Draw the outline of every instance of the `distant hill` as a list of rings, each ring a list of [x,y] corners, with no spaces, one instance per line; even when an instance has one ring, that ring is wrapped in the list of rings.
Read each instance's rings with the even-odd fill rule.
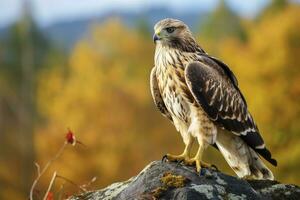
[[[117,17],[127,25],[131,27],[137,26],[138,20],[143,19],[149,27],[149,30],[153,31],[152,30],[154,24],[161,19],[169,17],[181,19],[196,30],[199,30],[199,27],[202,22],[204,17],[207,13],[201,11],[197,12],[192,12],[176,13],[172,11],[165,8],[151,8],[142,12],[134,13],[135,12],[115,11],[111,11],[104,14],[98,16],[94,16],[78,19],[67,21],[62,21],[52,25],[40,28],[44,35],[57,45],[64,49],[68,50],[81,38],[87,33],[91,24],[99,23],[103,22],[109,18],[113,17]],[[8,27],[0,29],[0,39],[7,34]]]
[[[163,8],[152,8],[140,13],[124,12],[111,12],[104,14],[100,16],[93,17],[71,21],[66,21],[54,24],[50,26],[44,28],[43,31],[47,36],[56,43],[61,44],[68,49],[72,47],[76,42],[86,34],[89,29],[90,23],[101,23],[108,19],[112,17],[117,17],[121,20],[127,25],[131,27],[136,26],[139,19],[145,20],[151,31],[154,24],[161,19],[169,17],[176,18],[180,19],[186,22],[190,26],[198,29],[203,18],[206,13],[195,13],[175,13],[167,9]]]

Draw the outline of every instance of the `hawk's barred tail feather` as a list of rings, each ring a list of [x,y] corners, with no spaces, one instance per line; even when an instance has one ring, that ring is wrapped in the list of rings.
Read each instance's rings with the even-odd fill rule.
[[[266,160],[272,164],[273,166],[277,166],[277,162],[276,160],[272,158],[271,152],[267,149],[263,140],[260,134],[257,132],[249,131],[251,132],[245,132],[245,134],[241,134],[240,137],[251,147],[260,155]]]
[[[258,179],[266,179],[273,180],[274,177],[271,171],[265,165],[259,157],[257,153],[250,147],[239,137],[221,129],[218,134],[216,144],[218,148],[223,155],[225,159],[229,165],[240,178],[244,177]]]
[[[259,179],[265,179],[274,180],[274,176],[271,170],[267,168],[265,164],[263,162],[259,157],[257,153],[253,149],[249,148],[249,150],[252,161],[249,167],[250,167],[251,174],[256,178]]]
[[[265,159],[269,162],[274,166],[277,166],[277,162],[276,160],[272,158],[271,152],[266,148],[262,148],[264,149],[255,149],[256,152],[264,157],[264,159]]]

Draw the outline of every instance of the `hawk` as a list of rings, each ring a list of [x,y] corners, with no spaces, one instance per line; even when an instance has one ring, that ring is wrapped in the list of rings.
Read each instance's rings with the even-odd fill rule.
[[[273,159],[270,152],[266,147],[252,116],[248,110],[246,101],[238,86],[238,82],[234,74],[226,64],[219,60],[207,54],[197,43],[188,27],[182,21],[168,18],[160,21],[154,26],[155,33],[153,39],[156,45],[154,61],[155,65],[151,71],[150,84],[152,96],[156,105],[162,114],[169,119],[180,133],[183,139],[185,146],[183,153],[179,155],[166,154],[166,158],[170,161],[182,161],[186,164],[191,165],[195,165],[198,172],[204,167],[212,166],[202,161],[203,152],[208,145],[212,145],[220,151],[229,165],[239,177],[247,177],[257,179],[275,179],[272,173],[261,160],[262,157],[273,165],[277,167],[277,160]],[[190,158],[190,152],[194,141],[197,141],[199,146],[196,155]]]

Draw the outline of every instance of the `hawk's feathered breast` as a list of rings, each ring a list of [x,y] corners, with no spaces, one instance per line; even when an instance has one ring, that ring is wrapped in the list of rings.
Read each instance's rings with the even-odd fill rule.
[[[183,66],[185,64],[175,52],[177,51],[167,51],[161,47],[155,57],[156,67],[155,75],[156,75],[158,82],[158,86],[161,93],[166,106],[168,110],[174,118],[175,117],[187,123],[188,123],[189,107],[187,103],[193,101],[193,97],[188,91],[187,85],[183,84],[185,82]]]
[[[203,137],[210,143],[214,143],[216,135],[215,136],[216,129],[200,105],[196,101],[188,87],[186,83],[185,76],[185,69],[188,64],[194,60],[198,58],[194,53],[186,52],[182,52],[176,49],[165,47],[161,47],[156,49],[155,58],[155,75],[157,79],[158,87],[164,103],[177,129],[180,130],[184,127],[189,127],[191,123],[193,118],[196,118],[198,123],[197,128],[200,129],[205,129],[203,132]]]

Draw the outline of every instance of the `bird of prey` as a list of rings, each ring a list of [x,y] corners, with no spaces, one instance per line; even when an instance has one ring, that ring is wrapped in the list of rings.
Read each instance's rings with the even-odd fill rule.
[[[213,145],[220,151],[230,166],[239,177],[258,179],[275,179],[272,173],[261,160],[262,157],[273,165],[277,167],[277,160],[273,159],[270,152],[266,147],[252,116],[248,110],[246,101],[238,86],[236,77],[227,65],[221,61],[207,54],[197,43],[188,27],[180,20],[167,18],[160,21],[153,27],[155,32],[153,39],[156,45],[154,61],[155,65],[151,71],[150,84],[152,96],[156,105],[162,114],[169,119],[180,133],[183,139],[185,146],[183,153],[179,155],[166,154],[166,158],[170,161],[182,161],[186,164],[191,165],[195,165],[198,172],[204,167],[209,167],[210,165],[202,161],[202,156],[204,151],[208,145]],[[194,141],[198,142],[199,147],[195,156],[190,158],[191,147]]]

